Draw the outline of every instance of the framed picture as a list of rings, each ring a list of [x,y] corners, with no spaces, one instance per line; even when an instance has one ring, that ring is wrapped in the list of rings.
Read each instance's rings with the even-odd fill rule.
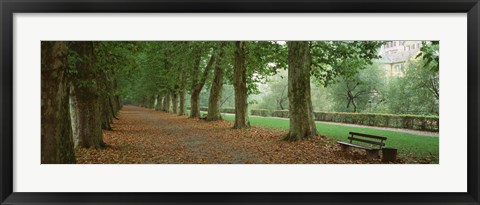
[[[1,1],[2,22],[1,45],[2,82],[1,97],[1,204],[90,203],[94,204],[139,203],[180,204],[212,203],[233,204],[393,203],[412,204],[479,204],[478,152],[479,22],[479,0],[455,1],[451,0],[415,1],[282,1],[148,1],[138,2],[126,0],[73,2],[40,0],[36,1]]]

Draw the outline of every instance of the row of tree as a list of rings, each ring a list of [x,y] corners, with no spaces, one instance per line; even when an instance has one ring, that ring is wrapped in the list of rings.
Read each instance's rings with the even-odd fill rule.
[[[310,79],[324,86],[328,86],[340,77],[352,78],[361,70],[378,58],[377,51],[382,43],[373,41],[231,41],[206,42],[194,41],[121,42],[83,42],[42,42],[42,163],[75,163],[74,147],[103,148],[102,129],[111,129],[110,125],[117,112],[121,107],[122,101],[182,115],[186,115],[186,94],[190,96],[190,118],[200,118],[200,94],[205,86],[209,87],[208,113],[205,119],[212,121],[221,119],[220,110],[223,84],[233,84],[235,107],[235,121],[233,129],[249,128],[248,109],[248,96],[258,92],[257,83],[264,81],[282,69],[288,69],[288,85],[287,92],[290,115],[290,128],[285,140],[297,140],[317,135],[317,131],[314,123]]]
[[[378,58],[377,51],[382,42],[364,41],[291,41],[287,42],[269,41],[239,41],[231,42],[221,41],[219,42],[143,42],[138,44],[143,52],[137,53],[139,69],[135,76],[128,76],[131,81],[121,80],[124,94],[127,103],[134,103],[159,110],[177,113],[181,116],[185,114],[185,94],[190,94],[190,117],[195,118],[200,117],[200,93],[206,85],[209,89],[208,109],[206,120],[211,121],[221,119],[220,110],[222,102],[222,89],[224,84],[233,84],[235,115],[234,128],[249,128],[248,109],[248,95],[258,93],[257,82],[263,82],[283,68],[288,70],[288,96],[290,115],[290,130],[285,140],[297,140],[316,135],[317,131],[313,121],[310,82],[311,77],[321,84],[326,86],[335,81],[338,76],[352,77],[367,65],[371,64],[373,59]]]
[[[125,56],[114,52],[122,47],[128,46],[128,44],[117,44],[113,42],[65,42],[57,41],[53,42],[43,41],[41,45],[41,145],[41,163],[75,163],[74,147],[78,147],[99,149],[105,146],[102,134],[102,129],[111,129],[111,124],[117,113],[121,108],[120,97],[117,92],[116,66],[127,63]]]

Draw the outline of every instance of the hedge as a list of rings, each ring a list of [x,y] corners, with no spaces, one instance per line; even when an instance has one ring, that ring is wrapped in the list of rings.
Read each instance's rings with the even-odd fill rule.
[[[332,112],[314,112],[314,119],[317,121],[324,121],[344,123],[365,125],[383,127],[399,128],[420,130],[429,131],[439,131],[439,118],[436,116],[405,115],[381,114],[359,113]],[[264,116],[268,116],[284,118],[289,118],[289,110],[275,110],[271,111],[265,110],[256,110],[252,109],[251,112],[252,115]]]
[[[289,110],[274,110],[271,112],[271,116],[273,117],[288,118],[289,118]]]
[[[437,116],[404,115],[382,114],[360,113],[332,112],[314,112],[314,119],[317,121],[324,121],[333,122],[354,124],[384,127],[399,128],[439,132],[439,117]],[[253,115],[267,117],[272,117],[289,118],[289,110],[276,110],[256,109],[252,109],[249,114]],[[235,113],[235,108],[221,108],[221,113]],[[207,107],[202,107],[201,111],[207,111]]]
[[[221,108],[220,111],[222,113],[226,113],[235,114],[235,108]]]
[[[262,109],[252,109],[251,111],[251,115],[253,115],[267,117],[271,116],[270,110]]]
[[[365,125],[384,127],[400,128],[420,130],[431,131],[439,131],[439,118],[435,116],[404,115],[382,114],[356,113],[329,112],[314,112],[314,116],[315,120],[320,121],[327,121],[345,123]]]

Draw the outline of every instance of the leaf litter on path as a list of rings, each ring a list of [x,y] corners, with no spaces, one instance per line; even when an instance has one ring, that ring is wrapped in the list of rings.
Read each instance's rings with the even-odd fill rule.
[[[327,137],[315,137],[294,142],[281,141],[281,137],[288,134],[284,131],[269,128],[255,127],[244,129],[232,129],[234,123],[223,120],[212,122],[152,110],[133,106],[124,106],[118,116],[119,120],[114,120],[112,131],[104,130],[104,141],[108,146],[102,150],[76,148],[77,163],[84,164],[363,164],[382,163],[380,159],[366,160],[364,150],[358,150],[348,153],[342,152],[337,144],[331,139]],[[399,159],[394,163],[422,163],[422,162],[411,160]]]

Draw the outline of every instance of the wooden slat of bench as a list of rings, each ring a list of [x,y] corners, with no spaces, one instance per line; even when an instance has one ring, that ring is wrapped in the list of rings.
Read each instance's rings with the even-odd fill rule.
[[[349,143],[340,141],[337,141],[338,144],[341,144],[350,146],[363,149],[370,150],[377,150],[379,149],[368,147],[363,146]]]
[[[387,138],[385,137],[372,135],[360,133],[354,132],[349,132],[350,135],[355,135],[360,136],[373,138],[377,139],[386,140]]]
[[[385,143],[381,142],[374,141],[358,138],[352,137],[348,137],[349,140],[353,140],[366,143],[378,145],[383,146],[385,146]]]

